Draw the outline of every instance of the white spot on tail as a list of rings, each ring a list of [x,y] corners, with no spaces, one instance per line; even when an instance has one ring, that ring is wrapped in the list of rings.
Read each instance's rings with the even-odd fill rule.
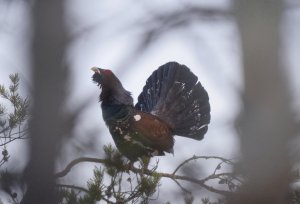
[[[152,152],[151,155],[152,156],[158,156],[159,153],[158,150],[156,150]]]
[[[207,124],[205,124],[199,127],[201,128],[198,129],[201,129],[209,125]]]
[[[202,129],[208,126],[208,124],[204,124],[199,127],[198,125],[199,124],[195,125],[191,127],[190,126],[190,131],[193,131]]]
[[[137,121],[141,120],[141,116],[137,114],[138,115],[134,115],[135,122],[136,121]]]

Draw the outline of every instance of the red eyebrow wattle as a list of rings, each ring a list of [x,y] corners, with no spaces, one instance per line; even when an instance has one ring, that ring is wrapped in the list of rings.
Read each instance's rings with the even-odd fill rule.
[[[102,72],[104,72],[104,74],[112,74],[112,71],[108,69],[106,69]]]

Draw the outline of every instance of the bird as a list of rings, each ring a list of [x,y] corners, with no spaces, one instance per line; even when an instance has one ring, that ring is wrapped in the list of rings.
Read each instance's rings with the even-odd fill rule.
[[[140,158],[147,157],[162,156],[166,153],[170,153],[175,154],[173,148],[175,135],[198,140],[202,140],[207,130],[211,119],[209,97],[207,92],[199,81],[197,76],[186,66],[179,63],[175,62],[169,62],[159,67],[148,77],[142,91],[138,97],[137,103],[134,105],[131,93],[125,89],[120,81],[111,70],[97,67],[90,68],[94,72],[92,79],[100,88],[99,102],[101,103],[102,115],[112,137],[119,152],[132,162],[136,161]]]

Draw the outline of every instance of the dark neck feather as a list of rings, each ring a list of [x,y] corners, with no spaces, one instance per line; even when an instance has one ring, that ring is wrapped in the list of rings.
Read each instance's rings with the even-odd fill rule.
[[[129,92],[125,90],[120,92],[119,91],[117,92],[109,90],[102,89],[102,91],[99,98],[102,103],[108,105],[108,104],[113,105],[113,104],[118,105],[133,105],[133,100],[131,96],[130,92]]]
[[[102,85],[102,91],[100,95],[100,101],[102,101],[102,104],[111,105],[122,105],[120,104],[129,105],[133,105],[133,98],[131,97],[131,93],[124,89],[120,81],[114,76],[114,77],[109,80],[105,81]]]
[[[102,103],[101,105],[103,118],[107,125],[111,125],[111,124],[116,122],[117,121],[125,121],[129,118],[133,111],[133,106],[123,105],[106,105]]]

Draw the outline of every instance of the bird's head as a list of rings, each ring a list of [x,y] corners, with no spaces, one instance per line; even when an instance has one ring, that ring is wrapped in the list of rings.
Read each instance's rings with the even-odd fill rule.
[[[92,79],[96,84],[102,88],[102,92],[100,96],[100,100],[103,101],[114,101],[114,103],[118,103],[131,105],[133,102],[133,100],[129,92],[124,89],[120,81],[114,74],[111,70],[108,69],[104,69],[96,67],[92,67],[91,69],[94,73],[92,77]]]
[[[91,69],[94,73],[93,77],[92,75],[92,80],[96,83],[98,83],[96,84],[101,87],[105,84],[110,82],[108,81],[110,81],[114,78],[116,78],[111,70],[99,68],[97,67],[92,67]]]

